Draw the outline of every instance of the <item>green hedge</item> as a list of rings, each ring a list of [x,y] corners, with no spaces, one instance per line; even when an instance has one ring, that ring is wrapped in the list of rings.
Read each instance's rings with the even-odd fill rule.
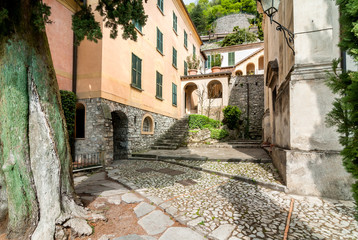
[[[199,129],[210,128],[219,128],[222,124],[221,122],[213,119],[208,118],[207,116],[201,115],[190,115],[189,118],[189,128],[192,129],[196,129],[201,128]]]
[[[223,123],[227,125],[229,129],[233,130],[234,129],[238,128],[241,115],[242,112],[241,111],[237,106],[233,106],[229,105],[230,106],[227,106],[223,109],[224,117]]]
[[[218,129],[212,128],[210,129],[209,127],[209,129],[211,132],[211,137],[212,139],[216,139],[219,140],[224,138],[230,134],[224,129]]]
[[[68,133],[69,137],[69,141],[71,148],[71,150],[74,145],[74,135],[75,123],[76,103],[77,99],[75,94],[74,93],[70,91],[60,90],[62,106],[64,112],[67,128]]]

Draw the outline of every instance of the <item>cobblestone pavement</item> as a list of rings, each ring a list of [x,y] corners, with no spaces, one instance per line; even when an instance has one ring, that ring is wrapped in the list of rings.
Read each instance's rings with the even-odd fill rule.
[[[108,176],[128,186],[158,205],[182,224],[186,224],[210,239],[227,239],[231,240],[244,239],[283,239],[290,203],[294,200],[292,215],[288,233],[288,239],[358,239],[358,225],[354,218],[354,206],[353,202],[331,200],[314,197],[302,197],[292,195],[224,177],[165,162],[155,161],[147,161],[123,160],[115,163],[107,169]],[[218,170],[226,170],[221,165]],[[230,166],[227,171],[232,171]]]
[[[244,159],[242,160],[255,159],[270,160],[270,158],[264,150],[260,148],[226,148],[224,149],[217,146],[210,147],[183,147],[176,150],[153,150],[145,151],[145,154],[152,154],[160,156],[164,156],[171,155],[187,157],[206,157],[210,159],[218,159],[222,160],[231,159]]]
[[[270,183],[274,183],[281,184],[282,182],[277,170],[272,163],[259,163],[261,164],[246,162],[223,162],[219,161],[213,162],[214,161],[186,160],[170,160],[175,163],[175,162],[183,164],[190,166],[199,166],[204,169],[211,170],[228,174],[233,175],[237,175],[242,176],[246,178],[252,179],[256,181],[260,181]]]

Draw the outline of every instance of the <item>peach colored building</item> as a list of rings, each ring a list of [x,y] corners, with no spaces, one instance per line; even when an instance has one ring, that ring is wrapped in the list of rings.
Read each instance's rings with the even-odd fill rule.
[[[44,2],[51,7],[51,13],[50,20],[54,21],[46,26],[46,31],[51,52],[53,62],[58,82],[60,89],[65,90],[72,91],[73,89],[72,83],[73,75],[73,32],[71,28],[72,26],[72,16],[79,8],[74,0],[44,0]]]
[[[76,153],[82,153],[106,151],[106,160],[124,158],[132,151],[148,148],[161,135],[177,120],[181,117],[182,97],[180,76],[186,75],[187,69],[186,57],[193,54],[201,57],[200,48],[202,42],[186,10],[184,3],[180,0],[160,0],[143,3],[148,19],[145,26],[136,26],[138,37],[137,42],[122,39],[120,31],[118,39],[110,39],[109,32],[99,16],[97,19],[101,24],[103,32],[103,39],[97,43],[86,41],[82,41],[78,49],[77,95],[79,100],[78,113],[82,120],[78,119],[78,125],[83,122],[82,128],[78,127],[76,138]],[[89,0],[88,4],[96,5],[96,0]]]

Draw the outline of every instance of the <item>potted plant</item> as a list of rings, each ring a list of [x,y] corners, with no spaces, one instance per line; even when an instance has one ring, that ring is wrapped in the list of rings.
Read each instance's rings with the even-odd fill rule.
[[[200,62],[200,61],[197,57],[196,55],[189,55],[191,56],[187,56],[187,60],[188,68],[189,75],[195,75],[197,74],[197,70],[199,66]]]
[[[220,53],[216,53],[212,54],[212,60],[211,65],[212,67],[211,66],[212,73],[220,72],[221,70],[221,65],[223,58]]]

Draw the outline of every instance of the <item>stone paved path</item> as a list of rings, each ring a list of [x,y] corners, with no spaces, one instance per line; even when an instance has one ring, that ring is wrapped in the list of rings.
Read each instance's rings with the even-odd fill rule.
[[[353,202],[339,201],[314,197],[304,197],[296,196],[224,177],[161,161],[116,161],[111,167],[107,168],[108,176],[130,187],[154,204],[158,205],[182,224],[187,225],[199,233],[210,239],[283,239],[290,203],[294,198],[294,206],[287,239],[358,239],[358,225],[354,218],[354,206]],[[168,231],[158,239],[197,239],[195,238],[165,238],[172,230]]]
[[[236,159],[247,159],[245,160],[253,159],[257,159],[270,160],[270,158],[263,149],[259,148],[222,148],[218,146],[212,146],[207,148],[199,147],[183,147],[176,150],[150,150],[143,153],[148,154],[152,154],[160,156],[166,156],[170,155],[186,157],[206,157],[209,159],[219,160]]]
[[[75,181],[76,191],[79,195],[85,206],[89,207],[97,218],[93,221],[90,221],[95,233],[88,237],[82,237],[76,239],[82,239],[117,240],[173,240],[178,239],[182,240],[186,239],[201,240],[205,239],[202,235],[179,223],[157,206],[153,204],[147,199],[139,194],[132,191],[120,184],[106,178],[106,174],[103,172],[88,176],[75,177]],[[106,216],[104,218],[97,216]]]

